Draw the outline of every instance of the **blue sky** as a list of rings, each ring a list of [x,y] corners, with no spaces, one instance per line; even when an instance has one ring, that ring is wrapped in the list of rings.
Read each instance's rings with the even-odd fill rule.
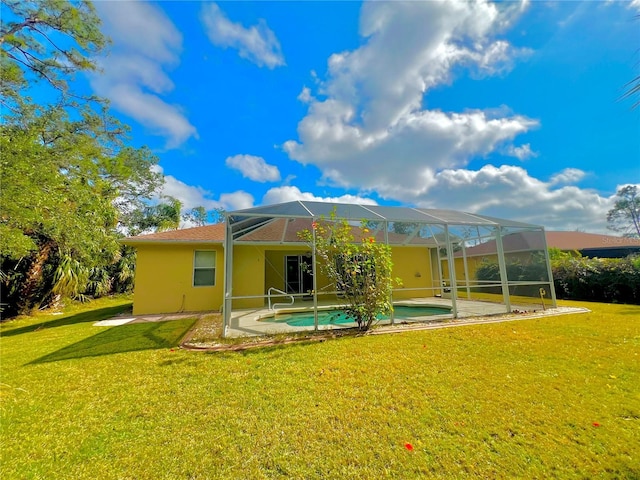
[[[113,113],[132,127],[132,143],[149,146],[160,158],[159,167],[167,178],[163,193],[181,199],[186,209],[198,206],[230,210],[299,199],[308,199],[457,209],[542,224],[549,229],[606,232],[606,215],[619,185],[640,183],[640,110],[631,110],[632,101],[618,101],[626,82],[639,74],[640,0],[629,2],[362,2],[95,2],[106,32],[113,40],[109,53],[100,59],[102,73],[88,76],[85,87],[111,100]]]

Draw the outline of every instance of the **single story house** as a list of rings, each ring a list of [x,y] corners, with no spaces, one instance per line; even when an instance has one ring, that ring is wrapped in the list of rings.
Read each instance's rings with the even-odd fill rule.
[[[393,301],[450,296],[452,312],[456,317],[458,292],[480,291],[489,285],[477,284],[469,273],[465,252],[486,244],[501,262],[500,281],[492,286],[502,292],[499,301],[510,311],[509,289],[514,282],[507,277],[505,263],[514,252],[506,239],[515,234],[524,233],[534,241],[525,249],[528,255],[542,263],[543,277],[529,280],[546,288],[555,305],[555,299],[543,228],[532,224],[449,210],[296,201],[226,213],[225,223],[125,238],[122,242],[137,249],[137,262],[134,293],[134,315],[142,314],[222,310],[227,323],[232,310],[270,307],[285,300],[317,310],[319,303],[332,301],[339,296],[335,286],[316,269],[315,248],[299,238],[299,231],[312,228],[313,222],[328,220],[332,214],[351,223],[355,232],[363,221],[368,227],[368,235],[391,246],[394,276],[402,282],[393,292]],[[462,262],[455,260],[462,251]]]

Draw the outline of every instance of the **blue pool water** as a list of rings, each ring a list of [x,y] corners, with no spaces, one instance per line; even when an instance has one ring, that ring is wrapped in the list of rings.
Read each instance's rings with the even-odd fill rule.
[[[394,318],[397,320],[436,315],[451,314],[450,308],[429,306],[394,306]],[[290,326],[301,327],[314,326],[314,315],[312,311],[310,312],[278,313],[274,316],[261,319],[266,322],[279,323],[285,323]],[[318,325],[332,325],[355,324],[354,320],[347,317],[345,312],[341,310],[318,311]],[[379,320],[386,320],[390,318],[389,316],[381,316]]]

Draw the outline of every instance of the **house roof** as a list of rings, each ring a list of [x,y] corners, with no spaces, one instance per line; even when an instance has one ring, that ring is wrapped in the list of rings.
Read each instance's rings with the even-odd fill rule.
[[[215,224],[205,226],[159,232],[150,234],[140,235],[123,239],[122,243],[129,245],[148,243],[223,243],[225,235],[225,224]]]
[[[250,226],[246,231],[236,236],[236,241],[245,242],[285,243],[300,242],[298,232],[305,229],[311,229],[313,220],[307,214],[306,218],[259,217],[260,222]],[[547,247],[565,250],[640,248],[640,239],[636,239],[580,232],[545,231]],[[140,235],[123,239],[122,243],[130,245],[153,243],[169,243],[173,244],[188,243],[206,243],[223,244],[225,235],[225,223],[205,226]],[[540,250],[544,248],[540,231],[526,231],[503,236],[503,247],[505,251],[511,252],[529,250]],[[443,241],[436,238],[424,238],[418,235],[401,234],[391,231],[386,234],[390,244],[435,246]],[[495,239],[467,249],[465,254],[472,256],[491,254],[496,252]],[[372,229],[367,235],[375,236],[377,242],[385,242],[384,231]],[[413,208],[403,214],[415,222],[421,214],[417,213],[411,218]],[[404,208],[402,207],[380,207],[384,213],[391,208]],[[362,234],[354,230],[357,242]],[[295,204],[301,203],[305,205],[318,202],[290,202]],[[462,252],[456,252],[457,257]]]
[[[565,251],[594,249],[640,247],[640,239],[636,239],[572,231],[566,232],[560,231],[545,232],[547,248],[557,248]],[[504,236],[502,240],[504,251],[514,252],[528,250],[543,250],[544,246],[539,232],[520,232]],[[466,249],[466,255],[473,256],[495,254],[496,250],[496,244],[495,239]],[[457,252],[455,256],[460,256],[461,252]]]
[[[274,218],[262,223],[250,229],[245,233],[241,233],[236,240],[238,242],[275,243],[273,242],[292,243],[302,243],[299,234],[300,231],[312,229],[314,220],[310,218]],[[425,245],[436,246],[436,242],[432,237],[426,238],[416,235],[388,232],[387,237],[390,244],[421,245]],[[352,231],[355,241],[361,241],[363,237],[374,237],[377,242],[385,242],[385,233],[383,229],[372,227],[367,232],[363,231],[359,228],[354,228]]]
[[[562,250],[581,250],[589,248],[599,248],[633,246],[640,247],[640,239],[636,239],[630,238],[580,232],[558,232],[547,232],[546,238],[549,247],[558,248]]]
[[[244,242],[297,243],[301,241],[298,234],[301,230],[310,229],[313,221],[330,218],[334,211],[337,218],[345,219],[350,222],[368,221],[372,226],[368,235],[374,236],[378,242],[382,242],[388,239],[389,243],[397,245],[435,245],[445,243],[445,226],[466,227],[496,227],[535,229],[540,231],[541,227],[524,223],[451,210],[414,208],[300,201],[296,201],[230,212],[227,216],[227,220],[231,227],[234,241]],[[135,236],[124,239],[122,243],[131,245],[149,243],[223,243],[225,236],[224,224],[214,225]],[[450,231],[451,238],[455,238],[457,233]],[[385,221],[389,229],[387,233],[384,229]],[[357,241],[361,235],[354,231]],[[402,224],[402,230],[395,228]]]

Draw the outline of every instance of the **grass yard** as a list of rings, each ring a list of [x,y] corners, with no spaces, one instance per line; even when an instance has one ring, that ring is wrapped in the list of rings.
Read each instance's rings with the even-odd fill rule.
[[[26,318],[2,325],[0,342],[2,459],[0,474],[3,479],[29,479],[322,478],[640,478],[640,306],[561,302],[591,308],[593,313],[428,331],[343,338],[322,343],[297,344],[235,353],[204,353],[184,351],[174,348],[196,319],[163,323],[94,328],[93,323],[127,308],[128,299],[107,299],[63,315]]]

